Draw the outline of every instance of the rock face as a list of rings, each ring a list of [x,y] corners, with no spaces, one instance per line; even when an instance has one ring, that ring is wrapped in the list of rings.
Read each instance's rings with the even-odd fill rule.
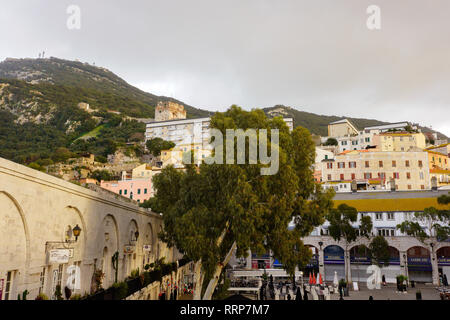
[[[180,119],[186,119],[186,112],[183,106],[183,105],[170,101],[160,101],[157,105],[155,113],[155,121],[164,121]]]

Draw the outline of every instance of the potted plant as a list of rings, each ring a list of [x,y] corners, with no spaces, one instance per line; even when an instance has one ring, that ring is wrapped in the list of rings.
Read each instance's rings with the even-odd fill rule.
[[[43,293],[41,293],[34,299],[37,300],[49,300],[48,296]]]

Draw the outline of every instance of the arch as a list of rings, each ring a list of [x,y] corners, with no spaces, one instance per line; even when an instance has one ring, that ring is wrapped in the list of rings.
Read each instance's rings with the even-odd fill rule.
[[[81,233],[84,241],[84,243],[87,243],[87,231],[88,231],[86,223],[84,217],[81,212],[77,207],[70,205],[69,205],[65,208],[73,209],[78,215],[80,219],[82,226],[81,225],[82,231]]]
[[[422,246],[412,246],[407,250],[407,254],[408,258],[421,258],[419,257],[426,258],[424,257],[429,258],[430,256],[430,251],[426,248]]]
[[[103,245],[99,247],[99,250],[103,250],[105,246],[104,244],[107,242],[111,244],[114,244],[115,248],[109,248],[115,252],[120,250],[120,241],[119,243],[120,238],[119,227],[116,219],[113,215],[109,214],[106,214],[103,219],[101,225],[103,230],[103,234],[99,232],[98,236],[102,238],[97,240],[97,244],[98,243]],[[113,243],[110,242],[112,242],[111,238],[107,239],[104,238],[105,234],[105,231],[110,231],[107,229],[113,230],[115,234],[115,238]],[[108,225],[110,220],[112,222],[112,226]],[[102,251],[98,253],[101,257]]]
[[[438,262],[438,266],[450,266],[450,245],[446,246],[443,246],[436,251],[436,255]]]
[[[329,245],[324,248],[324,254],[325,258],[328,256],[344,256],[344,253],[345,251],[341,246],[337,245]]]
[[[30,233],[26,218],[23,210],[18,201],[9,193],[5,191],[0,191],[0,195],[3,195],[2,194],[8,198],[16,209],[20,217],[22,224],[25,236],[25,254],[24,279],[24,283],[28,283],[28,272],[30,264],[31,255],[30,248]]]

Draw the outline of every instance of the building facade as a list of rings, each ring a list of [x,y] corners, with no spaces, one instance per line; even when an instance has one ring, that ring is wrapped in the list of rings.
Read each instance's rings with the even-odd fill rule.
[[[354,180],[361,186],[357,189],[364,189],[368,190],[372,189],[387,190],[391,189],[391,180],[394,179],[396,190],[427,190],[431,188],[430,181],[430,174],[428,164],[428,152],[382,152],[363,150],[336,155],[334,159],[326,160],[322,160],[320,169],[322,173],[322,181],[326,184],[330,184],[338,182],[344,182],[348,183]]]

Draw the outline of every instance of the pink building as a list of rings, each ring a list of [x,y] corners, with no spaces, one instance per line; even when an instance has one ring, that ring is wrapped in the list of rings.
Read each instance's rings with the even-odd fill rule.
[[[101,187],[115,193],[131,199],[141,203],[147,200],[151,197],[151,177],[146,179],[123,180],[119,181],[101,181],[100,186]]]

